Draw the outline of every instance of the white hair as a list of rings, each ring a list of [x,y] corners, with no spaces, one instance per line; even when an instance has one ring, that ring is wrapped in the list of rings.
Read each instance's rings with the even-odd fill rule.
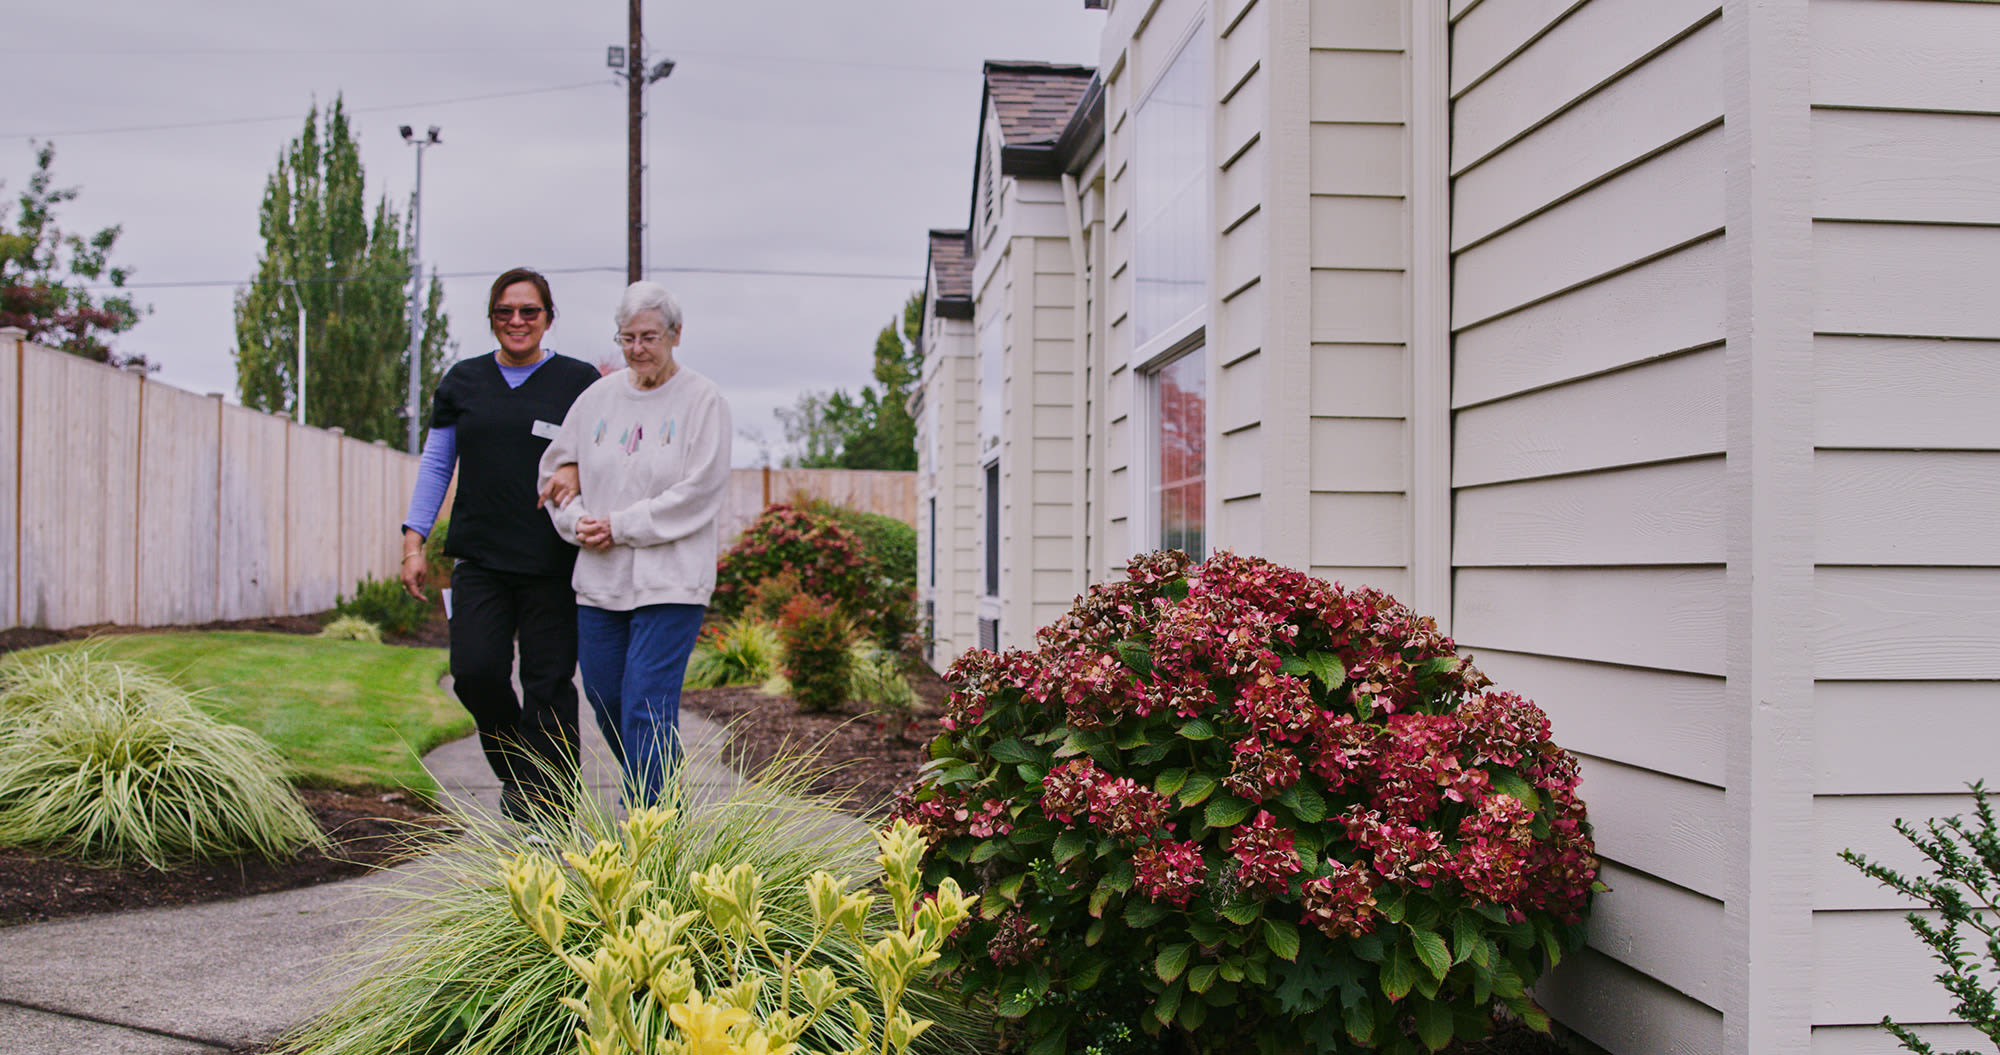
[[[680,333],[683,316],[678,302],[670,292],[659,284],[648,281],[639,281],[629,285],[623,293],[615,314],[616,325],[621,331],[639,314],[650,311],[658,313],[671,333]]]

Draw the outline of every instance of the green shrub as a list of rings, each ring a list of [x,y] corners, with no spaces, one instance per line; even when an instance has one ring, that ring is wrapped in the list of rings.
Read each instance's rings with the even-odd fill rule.
[[[778,669],[782,649],[777,630],[771,624],[746,616],[703,632],[690,655],[683,686],[690,688],[708,688],[728,685],[759,684],[769,679]]]
[[[952,876],[985,900],[941,965],[959,972],[966,994],[989,994],[1035,1055],[1137,1026],[1173,1050],[1266,1052],[1430,1051],[1488,1032],[1494,1003],[1543,1031],[1549,1022],[1526,992],[1543,970],[1579,944],[1598,869],[1572,756],[1550,742],[1546,716],[1520,696],[1498,692],[1433,624],[1377,590],[1344,590],[1302,573],[1225,553],[1192,567],[1183,553],[1135,557],[1125,581],[1097,586],[1038,638],[1037,652],[969,652],[949,673],[955,689],[920,788],[898,808],[934,838],[928,882]],[[1147,967],[1136,978],[1115,973],[1125,963]]]
[[[324,638],[336,640],[361,641],[375,643],[381,643],[381,629],[373,623],[357,616],[343,615],[335,618],[324,627],[318,636]]]
[[[387,940],[336,1003],[279,1046],[285,1055],[566,1055],[577,1051],[578,1016],[557,1000],[586,998],[586,984],[516,914],[504,877],[524,847],[496,826],[470,825],[462,839],[427,858],[428,881],[383,888],[406,905],[382,921]],[[663,920],[706,909],[695,875],[747,866],[762,880],[761,905],[771,948],[732,948],[707,927],[691,927],[680,937],[705,993],[728,981],[729,971],[768,980],[757,1006],[765,1013],[780,996],[778,956],[790,956],[804,948],[814,927],[808,878],[820,869],[854,879],[852,889],[872,888],[883,872],[870,858],[874,842],[867,830],[808,803],[806,765],[796,757],[775,764],[729,798],[672,813],[663,826],[643,833],[650,846],[636,855],[631,829],[614,822],[588,794],[575,831],[564,834],[550,855],[575,855],[588,867],[600,841],[631,864],[630,916],[648,912]],[[981,1025],[955,1000],[928,983],[918,983],[904,1000],[911,1013],[940,1023],[919,1038],[918,1047],[930,1051],[969,1051]],[[839,984],[867,992],[871,986],[865,946],[842,927],[821,942],[804,967],[827,967]],[[840,1051],[852,1042],[853,1018],[841,1001],[805,1040],[813,1051]],[[572,922],[594,918],[587,882],[578,870],[556,904]],[[600,932],[573,922],[563,938],[564,951],[588,961],[604,940]],[[691,769],[683,765],[670,774],[661,801],[687,802],[691,790],[674,783]],[[895,923],[884,899],[877,899],[865,920],[868,933]]]
[[[1905,917],[1912,931],[1930,950],[1943,969],[1935,978],[1955,1000],[1951,1014],[1986,1036],[2000,1050],[2000,1001],[1996,1001],[1995,983],[1980,978],[1982,968],[1991,977],[2000,977],[2000,918],[1988,914],[2000,896],[2000,835],[1983,781],[1969,785],[1974,799],[1974,823],[1957,816],[1927,821],[1923,832],[1899,818],[1894,829],[1931,863],[1931,875],[1907,876],[1850,850],[1842,850],[1841,858],[1887,887],[1936,911],[1936,921],[1914,911]],[[1909,1052],[1932,1055],[1934,1048],[1911,1030],[1886,1015],[1880,1022]],[[1974,950],[1966,950],[1969,929]],[[1972,1055],[1963,1049],[1956,1055]]]
[[[917,535],[914,526],[896,518],[835,505],[822,501],[809,502],[806,507],[834,518],[858,540],[866,559],[869,584],[868,610],[871,635],[894,649],[916,628]]]
[[[866,559],[856,538],[830,516],[782,504],[767,507],[718,561],[717,582],[709,605],[717,614],[731,618],[742,613],[757,585],[789,570],[798,576],[799,588],[821,597],[838,599],[852,616],[866,612],[870,579]]]
[[[423,626],[429,618],[430,610],[428,602],[412,597],[398,580],[367,577],[358,582],[353,598],[337,597],[335,610],[338,615],[357,617],[373,624],[390,634],[405,636],[413,634]]]
[[[832,711],[845,699],[849,686],[849,646],[854,635],[851,622],[833,606],[806,592],[792,598],[785,607],[779,629],[784,655],[784,674],[792,687],[792,697],[802,710],[816,712]]]
[[[251,853],[273,860],[289,857],[303,846],[325,846],[323,835],[286,780],[276,749],[248,730],[218,722],[196,708],[185,693],[155,674],[78,651],[41,654],[0,665],[0,842],[103,864],[137,860],[160,869],[188,860]]]

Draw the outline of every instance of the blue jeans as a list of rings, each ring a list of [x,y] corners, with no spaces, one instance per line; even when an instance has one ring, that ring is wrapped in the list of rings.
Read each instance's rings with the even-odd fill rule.
[[[657,799],[665,776],[678,762],[681,752],[677,726],[681,690],[686,666],[705,614],[704,606],[680,604],[648,605],[629,611],[614,611],[578,604],[578,653],[585,693],[595,711],[598,724],[622,770],[627,805],[649,805]]]

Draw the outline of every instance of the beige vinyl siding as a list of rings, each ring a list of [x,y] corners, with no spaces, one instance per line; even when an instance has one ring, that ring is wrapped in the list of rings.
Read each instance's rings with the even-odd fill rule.
[[[919,553],[919,596],[934,603],[932,666],[941,672],[977,642],[975,605],[980,588],[978,428],[976,362],[970,323],[931,316],[926,319],[924,396],[927,427],[937,433],[934,444],[929,435],[919,436],[919,518],[927,520],[934,499],[936,523],[923,525]],[[922,541],[935,533],[935,576],[930,567],[932,548]],[[938,465],[929,464],[933,449],[938,453]]]
[[[1559,1021],[1614,1053],[1723,1050],[1725,900],[1735,865],[1726,822],[1723,657],[1728,648],[1722,455],[1726,445],[1723,361],[1721,39],[1710,0],[1483,0],[1455,11],[1451,50],[1453,634],[1500,686],[1531,696],[1550,713],[1559,742],[1577,753],[1610,889],[1597,900],[1587,950],[1544,979],[1536,994]]]
[[[1929,979],[1936,967],[1902,921],[1903,903],[1832,856],[1849,846],[1912,872],[1925,865],[1890,828],[1896,817],[1915,821],[1966,811],[1965,782],[1994,776],[1991,746],[2000,727],[2000,546],[1993,529],[2000,500],[2000,308],[1991,286],[2000,265],[2000,174],[1991,161],[2000,144],[2000,93],[1990,72],[2000,61],[2000,8],[1980,3],[1817,0],[1811,5],[1814,331],[1814,593],[1818,615],[1814,644],[1815,845],[1813,1051],[1818,1055],[1889,1050],[1870,1025],[1886,1014],[1913,1025],[1950,1022],[1950,998]],[[1973,1043],[1964,1027],[1944,1027],[1935,1035],[1948,1046]]]
[[[1409,600],[1412,532],[1409,483],[1411,477],[1410,278],[1408,5],[1388,0],[1317,0],[1310,7],[1306,149],[1308,169],[1305,207],[1287,221],[1307,230],[1310,303],[1305,362],[1310,543],[1308,560],[1314,574],[1349,585],[1373,585]]]
[[[1081,470],[1081,438],[1074,435],[1076,375],[1074,275],[1064,225],[1059,182],[1005,179],[1001,193],[1007,205],[998,241],[999,259],[989,267],[981,260],[986,283],[978,296],[981,325],[994,311],[1000,314],[1003,397],[1000,451],[1000,640],[1003,647],[1031,646],[1035,630],[1066,613],[1075,598],[1075,537],[1084,527],[1076,505],[1073,474]]]

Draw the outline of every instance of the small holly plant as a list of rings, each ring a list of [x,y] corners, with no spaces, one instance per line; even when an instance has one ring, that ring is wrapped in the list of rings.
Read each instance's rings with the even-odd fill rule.
[[[968,653],[947,675],[955,687],[923,777],[898,808],[931,836],[927,881],[955,880],[980,900],[944,956],[968,994],[989,993],[1032,1055],[1050,1055],[1137,1024],[1164,1050],[1261,1052],[1431,1051],[1488,1033],[1497,1004],[1538,1029],[1549,1021],[1526,993],[1535,978],[1580,944],[1598,869],[1573,757],[1552,743],[1545,714],[1524,698],[1496,690],[1434,625],[1378,590],[1348,589],[1259,560],[1223,553],[1194,566],[1179,552],[1135,557],[1124,581],[1096,586],[1026,651]]]

